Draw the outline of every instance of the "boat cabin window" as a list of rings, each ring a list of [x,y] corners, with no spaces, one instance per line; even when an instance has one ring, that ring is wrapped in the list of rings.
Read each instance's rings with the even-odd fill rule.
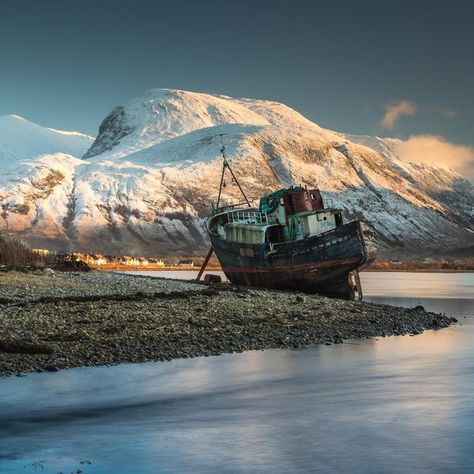
[[[278,225],[271,226],[267,228],[266,233],[266,242],[269,243],[278,243],[283,242],[286,240],[285,238],[283,226],[282,226],[278,224]]]
[[[336,213],[335,216],[335,226],[337,227],[341,226],[343,222],[342,218],[342,214],[340,213]]]

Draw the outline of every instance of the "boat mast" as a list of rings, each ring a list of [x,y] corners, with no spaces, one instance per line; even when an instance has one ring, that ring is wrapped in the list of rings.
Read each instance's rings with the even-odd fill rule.
[[[220,151],[223,159],[223,163],[220,182],[217,202],[215,208],[216,212],[219,206],[223,188],[225,184],[225,173],[226,169],[228,169],[234,181],[237,185],[248,206],[248,207],[252,207],[248,199],[233,172],[230,166],[225,153],[225,147],[222,136],[226,134],[220,134],[221,146]],[[211,246],[202,265],[196,278],[196,281],[199,281],[212,255],[213,251],[213,247]]]
[[[215,208],[217,210],[219,206],[222,193],[222,190],[225,185],[225,173],[226,169],[228,169],[234,181],[238,187],[248,206],[251,207],[251,205],[241,186],[236,177],[227,159],[225,151],[225,146],[222,137],[226,134],[220,134],[221,146],[220,151],[223,159],[223,163],[217,202]]]

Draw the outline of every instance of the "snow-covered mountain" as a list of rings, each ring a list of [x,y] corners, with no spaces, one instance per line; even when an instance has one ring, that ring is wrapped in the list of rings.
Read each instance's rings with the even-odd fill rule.
[[[5,161],[15,160],[16,161],[27,158],[32,158],[42,154],[48,154],[60,152],[77,156],[81,156],[91,145],[93,138],[78,132],[61,131],[42,127],[23,118],[15,115],[8,115],[6,116],[0,116],[0,162],[2,166]]]
[[[8,150],[8,166],[0,178],[0,232],[20,236],[36,246],[75,249],[113,253],[136,253],[152,255],[203,254],[208,246],[202,223],[216,197],[221,168],[220,150],[222,133],[228,157],[247,194],[256,201],[263,193],[285,186],[300,184],[319,187],[327,199],[344,209],[348,218],[361,217],[374,221],[378,230],[384,253],[393,255],[442,253],[474,245],[474,188],[459,174],[429,165],[413,164],[401,160],[397,153],[397,140],[346,135],[321,128],[287,106],[270,101],[243,99],[159,88],[117,107],[104,119],[94,143],[84,135],[52,131],[26,122],[32,129],[30,136],[27,128],[18,125],[23,119],[8,117],[0,118],[0,161],[3,157],[2,146]],[[228,179],[224,198],[239,201],[238,188]],[[63,144],[48,136],[51,131],[65,139]],[[16,124],[15,132],[10,134],[3,122]],[[17,139],[24,131],[29,138]],[[43,145],[39,146],[39,137],[44,137]]]

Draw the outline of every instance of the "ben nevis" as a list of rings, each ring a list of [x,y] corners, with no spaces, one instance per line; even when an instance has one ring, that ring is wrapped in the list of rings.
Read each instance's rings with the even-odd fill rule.
[[[373,222],[378,237],[380,258],[409,258],[413,256],[449,255],[472,244],[474,190],[470,182],[458,173],[439,167],[403,161],[400,155],[402,140],[350,135],[325,129],[283,104],[264,100],[246,99],[169,89],[154,89],[113,109],[104,119],[95,140],[85,134],[47,129],[16,116],[0,117],[0,159],[3,171],[0,177],[1,212],[0,231],[5,237],[19,234],[33,247],[87,252],[126,255],[132,247],[139,256],[203,255],[207,252],[209,243],[204,223],[217,198],[221,166],[221,134],[224,139],[228,159],[237,177],[245,180],[245,191],[251,201],[258,204],[260,197],[279,189],[300,186],[321,191],[322,201],[339,210],[344,221],[360,219]],[[234,202],[242,200],[239,189],[230,182],[224,198]]]

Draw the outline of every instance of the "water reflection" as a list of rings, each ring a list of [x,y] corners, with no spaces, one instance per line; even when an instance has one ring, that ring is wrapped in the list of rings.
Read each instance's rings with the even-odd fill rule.
[[[365,295],[389,298],[398,297],[402,298],[447,299],[474,299],[474,273],[445,273],[389,272],[361,272],[361,280]],[[123,272],[130,274],[178,279],[191,280],[195,279],[198,272],[194,270],[185,270],[183,271],[139,271]],[[225,281],[225,274],[221,271],[206,271],[204,275],[208,273],[217,274]]]
[[[363,272],[361,275],[365,295],[382,295],[385,297],[411,297],[433,299],[474,299],[474,273],[432,273],[400,272]]]

